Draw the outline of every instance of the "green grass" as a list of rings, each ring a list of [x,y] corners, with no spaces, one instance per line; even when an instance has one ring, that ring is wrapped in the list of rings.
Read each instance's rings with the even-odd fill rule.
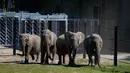
[[[117,67],[110,66],[106,66],[106,67],[101,69],[101,68],[96,67],[92,67],[79,65],[72,67],[66,65],[66,66],[51,65],[47,65],[33,64],[0,64],[0,73],[130,73],[130,65],[120,65]]]
[[[88,60],[84,59],[81,59],[79,60],[75,63],[79,65],[72,66],[64,65],[63,66],[59,65],[48,65],[32,64],[0,64],[0,73],[130,73],[130,64],[121,63],[116,67],[108,65],[106,66],[105,64],[103,69],[102,67],[102,69],[97,66],[95,67],[86,66],[86,64],[81,64],[81,62],[85,62]]]

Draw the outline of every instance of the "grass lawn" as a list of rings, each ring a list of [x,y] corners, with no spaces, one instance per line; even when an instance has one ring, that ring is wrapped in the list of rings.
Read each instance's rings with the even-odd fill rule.
[[[0,73],[130,73],[130,63],[129,65],[127,64],[122,64],[124,63],[120,64],[120,65],[116,67],[112,66],[106,66],[103,68],[102,69],[96,66],[97,67],[92,67],[83,65],[79,65],[79,64],[75,66],[71,67],[73,66],[63,65],[64,66],[55,65],[48,65],[32,64],[0,64]],[[79,62],[83,61],[85,60],[79,60]]]

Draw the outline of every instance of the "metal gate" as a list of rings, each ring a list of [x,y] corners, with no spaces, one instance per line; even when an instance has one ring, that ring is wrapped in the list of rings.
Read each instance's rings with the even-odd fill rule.
[[[49,21],[53,22],[57,22],[52,24],[55,26],[53,27],[57,27],[57,24],[59,21],[63,21],[66,28],[65,31],[69,30],[67,28],[68,16],[65,14],[59,14],[45,15],[41,15],[38,13],[28,13],[22,12],[18,13],[12,12],[8,12],[4,13],[0,13],[0,45],[14,47],[12,48],[19,49],[19,34],[24,33],[26,33],[35,34],[40,36],[41,34],[41,30],[46,29],[47,27],[47,25]],[[54,32],[58,34],[57,29],[53,29],[55,30]]]

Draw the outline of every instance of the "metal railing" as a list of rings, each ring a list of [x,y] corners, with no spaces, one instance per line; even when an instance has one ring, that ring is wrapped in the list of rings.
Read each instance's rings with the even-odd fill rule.
[[[17,44],[20,41],[18,40],[19,38],[19,34],[22,33],[28,33],[40,35],[41,34],[41,30],[45,29],[46,27],[47,29],[47,22],[51,21],[52,22],[56,21],[57,22],[63,21],[66,27],[65,31],[67,31],[68,17],[67,15],[63,13],[59,14],[46,15],[42,15],[38,13],[34,13],[22,12],[17,13],[15,12],[7,12],[3,13],[0,13],[0,45],[8,46],[17,45],[13,43],[14,38],[13,40],[14,34],[15,36]],[[57,26],[54,23],[55,27]],[[45,28],[45,24],[46,22],[46,26]],[[15,35],[14,33],[15,30]]]

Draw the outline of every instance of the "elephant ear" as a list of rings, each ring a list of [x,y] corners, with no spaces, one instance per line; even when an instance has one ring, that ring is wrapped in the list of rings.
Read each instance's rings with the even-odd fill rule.
[[[85,35],[81,32],[77,32],[77,35],[79,40],[79,44],[81,44],[85,39]]]
[[[81,42],[81,37],[78,33],[76,36],[78,38],[76,38],[78,42],[79,45]]]
[[[79,35],[77,39],[78,39],[78,44],[82,43],[81,42],[81,39]]]

